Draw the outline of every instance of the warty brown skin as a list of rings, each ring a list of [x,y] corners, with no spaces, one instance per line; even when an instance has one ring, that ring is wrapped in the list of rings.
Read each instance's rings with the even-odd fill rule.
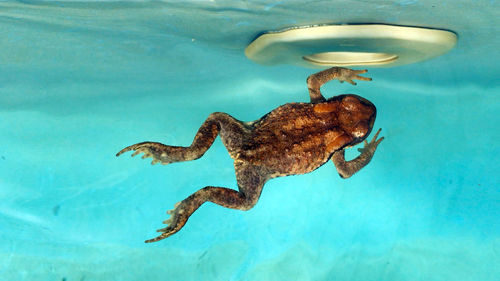
[[[372,79],[357,75],[367,71],[334,67],[307,77],[307,83],[311,99],[311,103],[289,103],[275,109],[255,122],[242,122],[224,113],[217,112],[211,114],[199,129],[190,147],[170,146],[154,142],[143,142],[125,148],[116,154],[118,156],[125,152],[134,150],[133,156],[144,152],[143,158],[153,157],[153,164],[159,163],[166,164],[197,159],[206,152],[218,134],[233,160],[239,191],[222,187],[206,186],[175,205],[174,209],[167,212],[172,218],[164,221],[167,227],[157,230],[163,234],[145,242],[154,242],[165,238],[179,231],[186,223],[190,215],[205,202],[209,201],[231,209],[249,210],[256,204],[266,181],[276,177],[308,173],[318,168],[331,158],[341,177],[346,178],[351,176],[369,163],[378,145],[384,138],[377,139],[380,129],[369,143],[365,140],[372,130],[376,115],[376,108],[370,101],[355,95],[341,95],[325,100],[320,91],[320,87],[329,80],[336,79],[354,84],[353,79],[369,81]],[[359,150],[362,154],[350,161],[345,161],[343,150],[364,141],[365,147]]]

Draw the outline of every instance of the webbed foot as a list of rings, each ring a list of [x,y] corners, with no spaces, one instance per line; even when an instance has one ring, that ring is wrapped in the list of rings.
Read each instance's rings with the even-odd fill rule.
[[[174,205],[174,209],[167,211],[167,215],[168,213],[172,217],[162,222],[168,226],[156,231],[163,233],[154,238],[145,241],[145,243],[150,243],[159,241],[168,237],[174,234],[180,230],[186,223],[189,217],[190,213],[186,211],[183,205],[183,202],[179,202]]]
[[[160,143],[154,142],[141,142],[143,143],[138,143],[127,147],[123,149],[116,154],[117,157],[126,152],[130,151],[134,151],[131,156],[133,157],[141,153],[145,153],[143,154],[142,159],[146,158],[151,157],[153,158],[152,165],[159,163],[168,164],[176,161],[169,156],[169,151],[172,147]]]
[[[339,68],[340,74],[338,78],[338,79],[342,84],[344,81],[356,86],[356,82],[352,81],[355,79],[363,81],[370,81],[373,79],[366,77],[360,76],[357,74],[362,74],[367,72],[368,70],[367,69],[361,70],[354,70],[346,68]]]

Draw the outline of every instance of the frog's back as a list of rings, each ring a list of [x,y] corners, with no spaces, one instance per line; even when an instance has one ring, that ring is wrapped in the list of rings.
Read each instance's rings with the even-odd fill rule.
[[[239,159],[258,165],[267,167],[275,176],[279,176],[308,173],[319,167],[329,159],[331,154],[325,143],[325,139],[337,137],[341,133],[336,125],[336,116],[333,112],[328,115],[320,114],[314,110],[315,104],[307,103],[289,103],[277,108],[252,124],[252,132],[239,155]]]

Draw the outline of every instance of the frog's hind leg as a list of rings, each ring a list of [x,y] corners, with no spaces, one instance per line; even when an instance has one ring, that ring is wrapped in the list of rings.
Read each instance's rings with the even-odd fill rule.
[[[179,203],[175,204],[174,209],[167,211],[172,217],[163,222],[169,226],[156,231],[163,233],[157,237],[144,242],[148,243],[159,241],[172,235],[179,231],[186,223],[190,216],[205,202],[212,202],[227,208],[243,210],[245,211],[251,209],[257,202],[260,196],[263,186],[267,179],[266,175],[262,172],[260,168],[245,164],[235,164],[236,173],[239,191],[227,188],[221,187],[208,186],[201,189],[191,195]],[[217,223],[217,218],[212,221]]]
[[[227,147],[233,147],[239,144],[233,142],[241,142],[242,136],[244,132],[244,125],[239,121],[229,115],[224,113],[217,112],[211,114],[202,125],[199,129],[192,143],[189,147],[171,146],[156,142],[145,142],[139,143],[126,147],[116,154],[116,157],[128,151],[135,151],[132,156],[143,153],[142,158],[153,157],[152,164],[160,163],[167,164],[175,162],[195,160],[201,157],[209,148],[219,133],[221,134],[221,138]]]

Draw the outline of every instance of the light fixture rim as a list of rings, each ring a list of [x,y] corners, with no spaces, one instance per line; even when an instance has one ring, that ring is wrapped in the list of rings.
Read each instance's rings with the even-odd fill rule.
[[[315,53],[340,51],[351,52],[359,51],[364,52],[393,54],[398,57],[392,60],[388,60],[384,63],[344,63],[343,65],[388,67],[402,65],[421,61],[444,54],[453,48],[456,44],[458,37],[456,33],[450,30],[422,27],[381,24],[344,24],[340,25],[317,25],[293,27],[278,31],[273,31],[262,34],[250,43],[245,50],[246,57],[263,65],[290,64],[316,68],[322,68],[336,65],[319,63],[303,58]],[[347,48],[347,43],[342,46],[342,42],[350,42],[351,46]],[[310,51],[315,48],[320,51]],[[328,44],[332,47],[328,50]]]

